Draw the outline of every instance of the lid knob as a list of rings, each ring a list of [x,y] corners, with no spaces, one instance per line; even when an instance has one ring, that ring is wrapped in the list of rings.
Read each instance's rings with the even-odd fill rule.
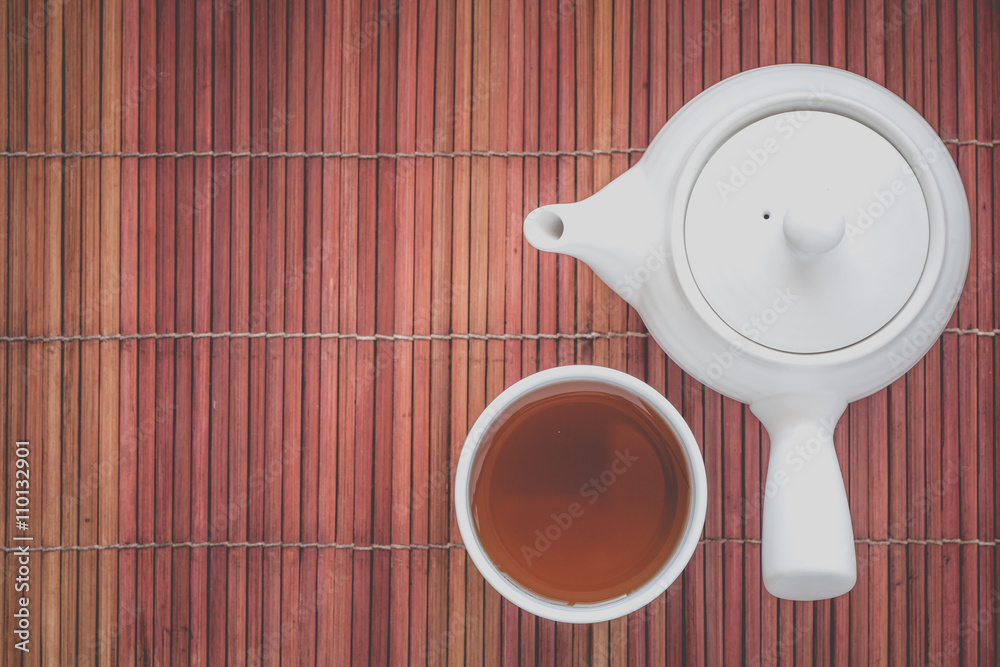
[[[838,245],[845,233],[846,221],[843,214],[823,211],[805,210],[801,208],[789,208],[783,218],[783,232],[788,242],[791,246],[804,253],[822,253],[831,250]]]
[[[684,255],[675,252],[674,258],[687,259],[699,293],[731,329],[763,346],[780,351],[805,354],[832,352],[855,344],[884,327],[902,309],[915,290],[929,256],[930,241],[929,208],[910,164],[891,142],[860,121],[835,113],[815,110],[804,123],[791,111],[758,120],[728,137],[703,165],[688,199],[684,223]],[[790,139],[779,141],[783,127],[801,125]]]

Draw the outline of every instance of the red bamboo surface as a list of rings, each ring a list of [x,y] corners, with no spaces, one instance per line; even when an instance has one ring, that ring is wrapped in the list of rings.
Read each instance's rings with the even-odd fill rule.
[[[1,666],[26,664],[595,664],[933,664],[996,665],[1000,625],[997,417],[1000,400],[997,302],[1000,298],[997,121],[1000,104],[1000,12],[988,0],[723,0],[299,1],[259,0],[14,0],[0,10],[0,91],[0,373],[3,541]],[[638,316],[580,262],[531,249],[519,233],[524,215],[538,205],[585,198],[636,162],[661,125],[699,91],[739,71],[784,62],[816,62],[855,71],[887,87],[920,111],[945,142],[961,173],[972,213],[972,253],[965,291],[944,335],[904,378],[848,408],[834,438],[849,494],[858,556],[858,584],[848,596],[816,603],[779,602],[761,587],[759,539],[768,436],[747,408],[698,384],[651,342]],[[576,362],[611,366],[646,380],[681,409],[703,449],[710,488],[704,539],[682,577],[652,604],[624,619],[591,626],[559,625],[520,611],[493,591],[464,553],[452,506],[452,480],[465,433],[488,402],[507,386],[540,369]],[[15,648],[19,546],[30,543],[30,654]],[[31,512],[27,530],[15,524],[15,440],[30,442]]]

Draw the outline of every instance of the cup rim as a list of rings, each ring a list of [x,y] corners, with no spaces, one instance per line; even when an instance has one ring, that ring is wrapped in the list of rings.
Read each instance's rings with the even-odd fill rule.
[[[679,576],[693,555],[705,523],[707,503],[707,479],[702,455],[692,431],[675,407],[661,394],[646,383],[626,373],[605,367],[588,365],[572,365],[552,368],[528,376],[511,385],[493,400],[474,423],[463,445],[456,470],[454,501],[459,530],[468,554],[484,578],[504,597],[519,607],[538,616],[555,621],[573,623],[597,623],[624,616],[643,607],[664,592]],[[470,485],[473,466],[483,438],[497,419],[505,414],[521,397],[544,387],[574,381],[587,381],[610,385],[640,398],[657,411],[674,431],[685,459],[691,483],[690,510],[682,537],[673,553],[660,570],[640,588],[624,596],[602,603],[571,605],[554,602],[532,594],[513,582],[495,566],[485,552],[471,521]]]

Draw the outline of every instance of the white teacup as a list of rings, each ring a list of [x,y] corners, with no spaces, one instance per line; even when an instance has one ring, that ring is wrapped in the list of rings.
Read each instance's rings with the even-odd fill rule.
[[[677,578],[694,553],[705,522],[707,495],[707,483],[703,459],[693,434],[679,413],[661,394],[645,383],[625,373],[598,366],[574,365],[545,370],[525,378],[503,391],[484,411],[471,428],[458,461],[455,488],[455,499],[458,525],[468,553],[483,576],[501,595],[524,610],[554,621],[577,623],[594,623],[621,617],[641,608],[665,591]],[[637,397],[657,412],[673,431],[686,464],[686,472],[691,488],[685,525],[676,548],[659,570],[645,583],[629,593],[611,600],[592,604],[570,604],[540,596],[522,585],[497,568],[485,551],[473,523],[470,492],[477,463],[485,452],[481,446],[507,418],[528,403],[551,393],[555,386],[572,382],[574,389],[585,389],[586,385],[609,388]]]

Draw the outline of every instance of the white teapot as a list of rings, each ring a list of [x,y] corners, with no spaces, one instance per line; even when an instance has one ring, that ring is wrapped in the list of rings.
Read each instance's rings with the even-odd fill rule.
[[[713,86],[690,101],[662,128],[638,163],[594,195],[578,203],[543,206],[528,214],[523,228],[526,239],[539,250],[564,253],[584,261],[640,314],[656,343],[691,376],[723,394],[746,403],[767,429],[771,444],[762,521],[762,576],[766,589],[778,597],[796,600],[824,599],[849,592],[856,580],[854,540],[845,490],[832,439],[834,428],[849,402],[875,392],[902,375],[925,354],[946,325],[962,291],[970,255],[970,223],[967,199],[957,170],[940,138],[916,111],[888,90],[862,77],[841,70],[813,65],[782,65],[747,71]]]

